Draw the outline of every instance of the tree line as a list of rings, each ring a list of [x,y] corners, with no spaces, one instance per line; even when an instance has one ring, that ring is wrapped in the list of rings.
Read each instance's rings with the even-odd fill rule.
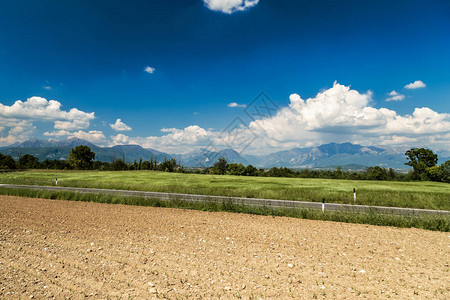
[[[244,166],[243,164],[230,163],[224,158],[220,158],[212,167],[204,168],[185,169],[176,159],[166,159],[158,162],[155,156],[147,160],[140,159],[129,164],[123,159],[115,159],[111,162],[105,162],[95,161],[95,154],[88,146],[80,145],[72,149],[67,160],[48,160],[40,161],[35,156],[28,154],[23,155],[16,162],[11,156],[0,154],[0,170],[31,169],[62,169],[119,171],[128,170],[153,170],[169,172],[176,172],[206,174],[246,176],[277,177],[309,178],[364,180],[385,180],[408,181],[412,180],[445,182],[450,183],[450,160],[438,165],[438,156],[431,150],[424,148],[413,148],[405,152],[407,162],[404,164],[412,167],[408,173],[395,172],[392,168],[386,168],[378,166],[368,167],[363,171],[358,172],[352,171],[344,171],[340,166],[335,170],[315,170],[307,169],[295,170],[284,167],[273,167],[269,169],[259,169],[251,165]]]
[[[88,146],[80,145],[71,150],[66,160],[50,160],[48,159],[41,161],[36,157],[30,154],[21,155],[16,162],[10,155],[4,155],[0,153],[0,170],[34,169],[49,169],[72,170],[96,170],[113,171],[136,170],[154,170],[172,172],[182,169],[181,165],[174,159],[168,159],[158,162],[156,157],[150,157],[149,160],[143,160],[141,157],[139,161],[135,161],[132,163],[125,162],[124,158],[120,159],[113,158],[112,162],[95,161],[95,154]]]

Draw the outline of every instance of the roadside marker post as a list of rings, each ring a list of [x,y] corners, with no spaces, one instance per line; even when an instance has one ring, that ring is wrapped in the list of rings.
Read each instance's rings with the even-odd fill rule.
[[[56,178],[55,183],[56,187],[58,184],[58,179]]]
[[[322,201],[322,212],[324,212],[325,208],[325,198],[323,198]]]
[[[353,188],[354,200],[354,204],[356,201],[356,188]]]

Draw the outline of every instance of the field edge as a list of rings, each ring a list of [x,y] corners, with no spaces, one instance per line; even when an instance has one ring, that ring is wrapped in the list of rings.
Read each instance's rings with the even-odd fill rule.
[[[378,226],[389,226],[403,228],[415,228],[436,231],[450,232],[450,217],[443,215],[426,215],[416,216],[384,214],[373,212],[366,213],[356,212],[328,211],[323,212],[319,210],[300,208],[276,208],[251,206],[231,203],[230,201],[215,202],[211,201],[206,202],[151,199],[142,197],[105,194],[103,193],[83,193],[68,191],[53,191],[29,189],[12,189],[0,187],[0,194],[14,196],[58,200],[79,201],[112,204],[118,204],[140,206],[160,207],[186,209],[215,212],[224,212],[239,213],[272,216],[280,216],[304,219],[373,225]]]

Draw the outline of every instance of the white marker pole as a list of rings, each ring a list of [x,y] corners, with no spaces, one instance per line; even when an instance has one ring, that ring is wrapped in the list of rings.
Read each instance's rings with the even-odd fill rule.
[[[55,181],[57,187],[58,184],[58,180],[57,177]]]
[[[325,198],[323,198],[322,201],[322,212],[324,212],[325,208]]]
[[[353,191],[354,195],[354,202],[356,202],[356,190],[354,187]]]

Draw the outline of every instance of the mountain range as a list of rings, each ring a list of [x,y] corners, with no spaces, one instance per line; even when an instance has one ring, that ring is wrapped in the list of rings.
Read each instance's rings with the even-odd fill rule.
[[[42,160],[49,159],[66,159],[71,149],[76,146],[81,145],[89,146],[96,154],[96,160],[110,162],[115,158],[123,158],[128,162],[141,159],[146,160],[152,158],[161,161],[167,159],[174,158],[186,167],[208,167],[214,164],[218,158],[224,157],[230,163],[241,163],[245,165],[251,164],[261,168],[279,167],[300,168],[334,168],[341,165],[344,169],[362,169],[368,166],[376,166],[389,167],[397,169],[409,169],[404,164],[406,159],[403,151],[391,149],[347,143],[334,143],[326,144],[315,147],[296,148],[258,156],[252,155],[241,155],[230,148],[215,152],[202,149],[185,154],[170,154],[151,149],[147,149],[137,145],[121,145],[110,147],[99,147],[85,140],[74,138],[64,140],[58,141],[50,141],[33,139],[20,143],[16,143],[6,147],[0,148],[0,153],[10,155],[16,159],[22,155],[31,154]],[[439,151],[439,164],[450,158],[450,151]]]

